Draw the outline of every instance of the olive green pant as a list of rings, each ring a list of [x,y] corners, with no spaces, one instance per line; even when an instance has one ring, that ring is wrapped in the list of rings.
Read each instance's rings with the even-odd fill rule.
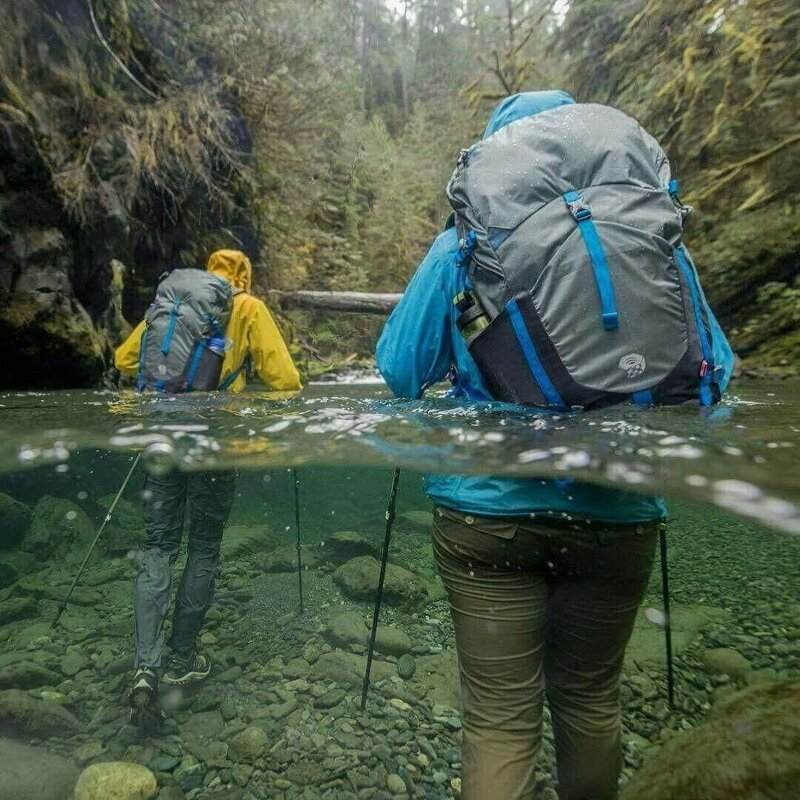
[[[463,702],[462,800],[534,800],[534,765],[541,741],[543,699],[546,694],[553,721],[560,800],[612,800],[616,795],[621,762],[620,678],[624,654],[652,567],[659,522],[598,527],[577,523],[572,527],[522,518],[469,516],[438,505],[434,513],[433,536],[435,557],[449,597],[455,627]]]

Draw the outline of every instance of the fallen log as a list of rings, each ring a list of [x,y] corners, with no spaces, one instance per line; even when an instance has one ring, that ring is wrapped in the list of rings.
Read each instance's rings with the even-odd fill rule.
[[[310,290],[284,291],[273,290],[269,294],[282,308],[301,308],[356,313],[389,314],[399,301],[403,294],[358,292],[348,291],[314,291]]]

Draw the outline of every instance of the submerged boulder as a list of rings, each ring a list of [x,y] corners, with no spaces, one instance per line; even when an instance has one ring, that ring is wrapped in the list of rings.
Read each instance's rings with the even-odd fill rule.
[[[652,757],[633,778],[622,793],[621,800],[683,800],[701,797],[705,800],[766,800],[797,797],[797,790],[800,785],[800,678],[757,685],[735,694],[714,709],[711,719],[697,728],[668,741],[660,752]]]
[[[82,545],[88,546],[94,536],[94,526],[85,512],[77,505],[66,499],[45,495],[39,499],[34,508],[31,526],[21,545],[22,549],[35,555],[40,558],[57,558],[71,561],[80,560],[84,555]]]
[[[337,564],[341,564],[359,556],[370,556],[379,557],[380,551],[377,546],[356,532],[350,531],[342,531],[331,534],[319,545],[321,556],[327,560]]]
[[[295,547],[285,546],[276,549],[266,555],[260,563],[261,570],[269,573],[293,572],[297,570],[297,552]],[[319,565],[319,558],[314,550],[308,546],[303,546],[301,550],[302,564],[304,569],[313,569]]]
[[[322,654],[313,666],[310,676],[312,681],[334,682],[343,686],[358,687],[362,685],[366,667],[366,657],[351,653],[337,650]],[[395,666],[386,662],[374,660],[371,666],[371,678],[373,682],[392,677],[395,673]]]
[[[7,600],[0,602],[0,625],[4,625],[11,622],[36,616],[38,612],[38,602],[32,597],[14,597]]]
[[[8,494],[0,492],[0,549],[16,546],[21,540],[27,530],[30,520],[31,512],[28,506],[16,500]]]
[[[134,549],[144,541],[145,535],[145,521],[138,504],[129,500],[119,499],[111,519],[107,525],[99,545],[106,554],[122,554]],[[97,502],[97,507],[103,518],[107,514],[115,498],[115,494],[109,494],[100,498]]]
[[[83,726],[76,717],[57,703],[31,697],[25,691],[18,689],[0,690],[0,728],[10,727],[32,736],[43,737],[51,735],[64,735],[82,732]]]
[[[369,628],[364,618],[356,611],[345,611],[333,615],[327,623],[324,636],[333,646],[347,647],[352,644],[366,645],[369,638]]]
[[[41,748],[34,747],[8,739],[0,739],[0,764],[2,764],[2,781],[0,781],[0,800],[63,800],[71,795],[80,771],[68,759],[52,754]]]
[[[158,787],[155,777],[149,769],[139,764],[119,761],[92,764],[82,772],[75,787],[74,794],[75,800],[150,800],[158,794]]]
[[[370,556],[362,556],[350,560],[338,568],[333,575],[334,580],[346,595],[354,599],[363,600],[373,600],[377,589],[380,571],[380,561]],[[384,601],[410,610],[422,607],[429,599],[426,587],[420,578],[405,568],[388,563],[386,571],[384,590]]]
[[[224,531],[221,547],[222,557],[227,560],[239,557],[256,555],[274,550],[276,546],[274,538],[266,526],[245,525],[238,524],[227,526]]]
[[[58,685],[62,679],[60,675],[40,664],[30,661],[19,661],[0,668],[0,690],[13,689],[27,689]]]

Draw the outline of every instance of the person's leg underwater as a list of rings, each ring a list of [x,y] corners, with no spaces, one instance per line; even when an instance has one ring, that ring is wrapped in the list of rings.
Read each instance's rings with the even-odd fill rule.
[[[658,522],[634,526],[611,526],[602,530],[559,534],[552,538],[549,562],[554,566],[548,581],[550,586],[544,664],[546,693],[552,716],[556,750],[560,800],[613,800],[617,795],[617,783],[622,765],[619,691],[624,655],[652,568],[657,539]]]
[[[170,599],[173,569],[179,550],[184,521],[186,494],[186,475],[174,470],[166,475],[147,475],[144,487],[146,530],[146,539],[139,552],[134,598],[136,653],[134,668],[135,672],[129,696],[136,717],[141,720],[154,711],[157,704],[159,674],[163,666],[164,644],[163,628]]]
[[[434,510],[433,537],[435,558],[449,597],[455,627],[464,705],[462,756],[462,800],[486,800],[498,798],[533,800],[534,793],[534,767],[541,740],[543,686],[542,663],[545,623],[546,584],[540,568],[541,554],[535,537],[523,533],[522,542],[514,519],[477,517],[438,507]]]
[[[163,682],[169,684],[181,684],[204,679],[210,672],[210,657],[197,651],[196,640],[213,599],[215,578],[219,561],[222,535],[233,504],[236,478],[235,472],[206,472],[187,475],[188,528],[188,556],[176,598],[170,645],[172,654],[169,665],[163,677]]]

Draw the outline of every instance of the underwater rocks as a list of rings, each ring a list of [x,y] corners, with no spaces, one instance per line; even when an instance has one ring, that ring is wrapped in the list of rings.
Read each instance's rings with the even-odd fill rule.
[[[80,507],[68,500],[45,495],[35,505],[30,528],[21,545],[21,549],[31,553],[42,559],[49,558],[61,558],[73,561],[83,557],[81,545],[90,543],[94,534],[94,526],[88,516]]]
[[[140,545],[145,539],[145,523],[140,508],[141,504],[120,498],[111,519],[106,526],[100,545],[104,553],[111,555],[126,553]],[[103,518],[107,514],[117,495],[109,494],[100,498],[97,502],[97,507]]]
[[[701,797],[705,800],[758,800],[769,798],[795,798],[800,784],[800,680],[788,680],[758,685],[735,694],[713,710],[711,719],[693,730],[668,741],[660,752],[645,763],[643,769],[636,774],[622,793],[622,800],[684,800],[691,797]]]
[[[342,611],[332,615],[326,625],[324,635],[332,645],[346,648],[352,645],[366,646],[369,642],[371,629],[367,622],[360,613],[353,611]],[[412,643],[410,637],[402,629],[392,626],[383,624],[378,626],[376,638],[376,650],[384,655],[401,656],[411,651]]]
[[[261,569],[268,573],[297,572],[297,552],[295,547],[286,546],[277,548],[265,556],[260,562]],[[313,569],[320,564],[320,560],[315,550],[310,546],[303,546],[301,550],[301,556],[304,569]]]
[[[8,739],[0,739],[0,764],[2,764],[2,780],[0,780],[0,800],[63,800],[70,797],[80,771],[67,759],[50,753],[43,749],[30,746]]]
[[[313,666],[310,675],[311,679],[315,681],[331,681],[346,687],[360,687],[363,681],[366,665],[366,657],[351,653],[338,650],[322,654]],[[371,678],[373,682],[392,677],[396,671],[394,665],[381,661],[372,661]]]
[[[31,516],[31,512],[28,506],[16,500],[8,494],[0,492],[0,549],[16,546],[21,540],[28,528]]]
[[[735,679],[744,679],[752,669],[750,662],[740,653],[736,650],[731,648],[712,648],[705,651],[702,657],[705,668],[710,675],[727,675]]]
[[[17,598],[13,598],[0,602],[0,625],[4,625],[13,621],[35,617],[38,613],[38,602],[32,597]]]
[[[249,726],[229,740],[228,755],[233,761],[251,763],[258,759],[265,751],[270,741],[268,734],[261,727]]]
[[[125,762],[110,762],[90,765],[81,774],[75,787],[74,794],[75,800],[151,800],[156,797],[158,790],[156,779],[150,770],[140,764]]]
[[[32,697],[20,689],[0,690],[0,728],[10,727],[32,736],[62,735],[81,732],[83,726],[76,717],[57,703]]]
[[[13,689],[28,689],[58,685],[62,679],[60,675],[42,665],[29,661],[20,661],[0,668],[0,690]]]
[[[348,597],[359,600],[373,600],[378,584],[380,569],[380,562],[372,556],[362,556],[353,559],[340,566],[333,574],[334,581]],[[427,588],[420,578],[405,568],[392,564],[387,564],[383,596],[385,602],[407,609],[417,609],[425,605],[429,598]]]
[[[224,531],[221,548],[222,557],[227,561],[235,558],[256,555],[276,549],[276,543],[274,537],[266,526],[242,525],[227,525]]]

